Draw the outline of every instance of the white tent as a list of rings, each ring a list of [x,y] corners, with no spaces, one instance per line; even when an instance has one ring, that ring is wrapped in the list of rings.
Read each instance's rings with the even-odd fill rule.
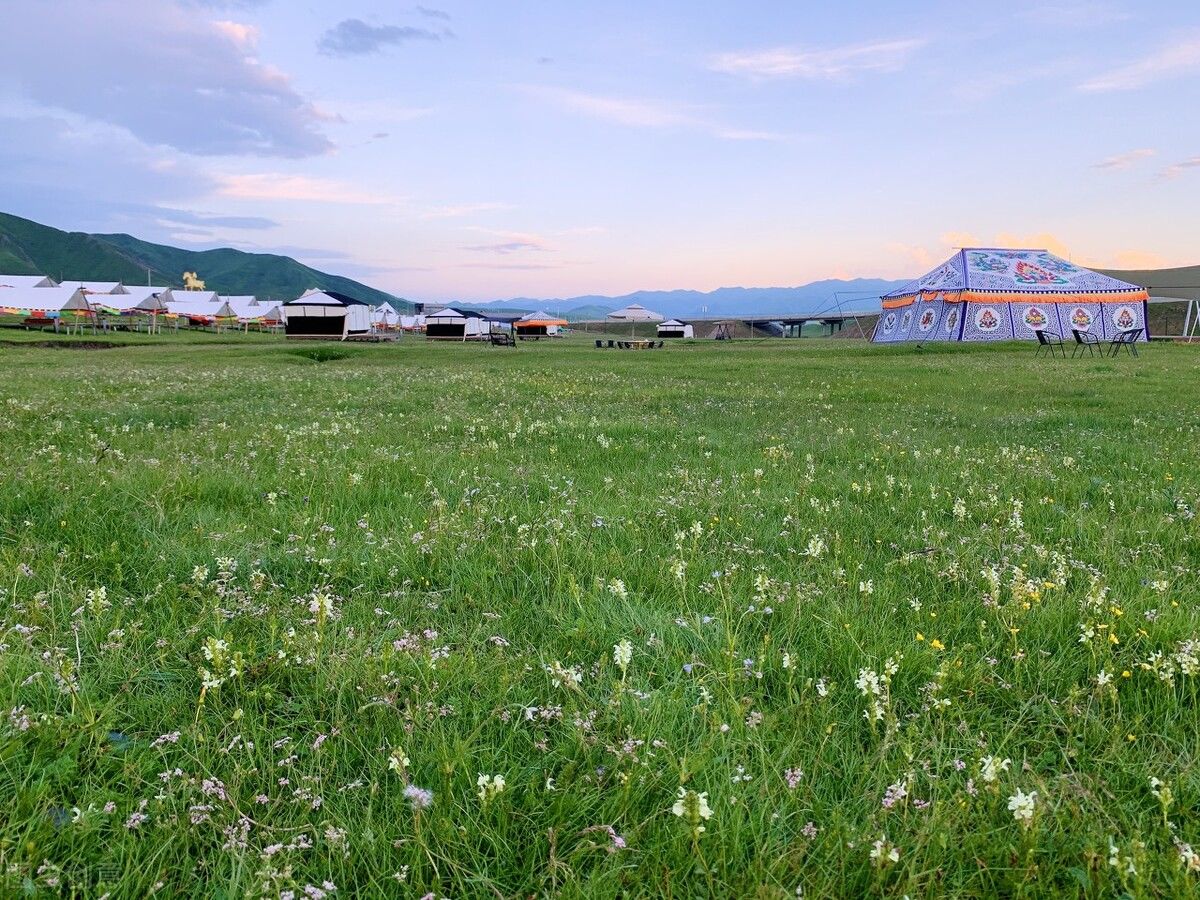
[[[487,338],[490,332],[490,323],[474,311],[462,311],[449,307],[425,316],[425,327],[427,339],[458,340],[482,340]]]
[[[94,309],[113,314],[151,313],[165,311],[167,308],[160,295],[166,292],[166,287],[133,287],[120,294],[89,294],[89,301]]]
[[[119,282],[84,281],[74,280],[64,280],[61,285],[82,290],[86,294],[126,294],[126,288]]]
[[[173,299],[191,304],[206,303],[212,304],[214,307],[220,303],[221,299],[216,291],[201,290],[197,291],[190,291],[179,288],[170,288],[168,296],[163,299],[169,306]]]
[[[422,315],[402,315],[400,318],[400,327],[406,331],[420,331],[425,329],[426,325],[426,316]]]
[[[662,322],[665,317],[658,313],[647,309],[640,304],[634,303],[608,314],[607,319],[626,322]]]
[[[91,308],[84,293],[77,288],[55,286],[51,287],[21,288],[13,287],[0,289],[0,309],[11,311],[17,314],[41,313],[50,319],[62,312],[90,314]]]
[[[312,289],[300,297],[283,304],[282,309],[285,318],[286,334],[290,337],[322,338],[344,340],[350,337],[368,335],[371,329],[370,306],[357,299],[337,292]]]
[[[25,288],[56,287],[57,283],[51,277],[40,275],[10,275],[0,274],[0,288]]]
[[[232,321],[238,317],[228,303],[193,302],[177,299],[179,295],[175,295],[167,304],[168,314],[181,318],[186,318],[193,323],[206,325]]]
[[[219,300],[231,308],[240,324],[263,323],[273,322],[279,323],[283,322],[282,304],[269,301],[261,301],[253,295],[222,295]]]
[[[657,327],[657,337],[662,338],[694,338],[694,332],[693,326],[675,319],[671,319],[660,323]]]
[[[371,322],[374,327],[384,330],[399,326],[400,322],[400,316],[398,312],[390,303],[386,301],[373,307],[371,311]]]

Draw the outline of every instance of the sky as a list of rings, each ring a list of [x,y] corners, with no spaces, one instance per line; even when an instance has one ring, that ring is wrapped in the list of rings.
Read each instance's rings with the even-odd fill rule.
[[[553,298],[659,289],[797,285],[824,278],[916,277],[960,246],[1043,246],[1088,266],[1151,267],[1200,263],[1200,5],[1193,0],[1113,0],[864,2],[429,0],[427,6],[369,0],[0,0],[0,209],[69,230],[124,233],[175,246],[277,252],[415,300]]]

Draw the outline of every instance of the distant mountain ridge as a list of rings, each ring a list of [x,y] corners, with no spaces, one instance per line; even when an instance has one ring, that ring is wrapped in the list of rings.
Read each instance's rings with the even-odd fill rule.
[[[553,310],[573,321],[601,319],[610,312],[633,303],[638,303],[665,316],[686,319],[690,317],[791,315],[841,311],[850,312],[873,312],[879,310],[880,295],[905,284],[907,280],[860,278],[847,280],[828,279],[794,287],[725,287],[707,292],[691,290],[639,291],[619,296],[586,295],[557,299],[538,299],[522,297],[479,304],[490,308],[520,308]]]
[[[402,312],[412,308],[409,302],[345,277],[322,272],[283,255],[251,253],[230,248],[194,251],[146,242],[126,234],[93,234],[63,231],[10,214],[0,213],[0,274],[43,274],[51,277],[100,281],[118,281],[130,285],[146,285],[148,274],[152,283],[180,287],[182,272],[194,270],[210,290],[229,295],[255,294],[263,299],[289,300],[314,287],[336,291],[375,306],[387,301]]]

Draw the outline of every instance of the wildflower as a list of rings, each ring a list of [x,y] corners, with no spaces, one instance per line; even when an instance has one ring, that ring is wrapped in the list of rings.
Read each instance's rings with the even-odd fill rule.
[[[795,790],[803,777],[804,773],[799,767],[791,767],[785,771],[784,776],[789,790]]]
[[[901,781],[889,785],[885,792],[882,802],[882,806],[886,809],[890,809],[894,806],[902,802],[908,795],[908,790],[905,782]]]
[[[1098,687],[1103,688],[1110,684],[1113,678],[1113,676],[1105,670],[1103,668],[1095,677],[1095,681]]]
[[[1200,872],[1200,854],[1194,851],[1190,844],[1177,841],[1176,848],[1179,856],[1180,864],[1189,872]]]
[[[809,839],[815,838],[819,830],[812,821],[808,821],[804,827],[801,830],[802,835]]]
[[[782,668],[786,670],[792,668],[792,658],[790,652],[782,652],[781,663]]]
[[[805,552],[809,556],[814,559],[820,558],[825,551],[826,545],[823,539],[818,535],[814,534],[809,540]]]
[[[628,590],[622,579],[610,579],[607,583],[607,589],[611,595],[623,601],[628,599]]]
[[[389,770],[401,775],[405,772],[410,764],[410,760],[402,749],[393,749],[389,755],[388,766]]]
[[[613,653],[614,662],[620,667],[622,674],[622,679],[624,679],[627,669],[631,662],[633,653],[632,644],[627,640],[623,640],[614,646]]]
[[[870,853],[870,858],[876,862],[881,868],[889,863],[895,863],[899,861],[900,855],[899,850],[888,841],[886,834],[881,834],[880,838],[873,843]]]
[[[869,579],[868,580],[859,582],[859,586],[858,588],[860,593],[868,596],[874,594],[874,589],[873,580]]]
[[[992,756],[985,756],[980,761],[980,776],[983,781],[990,784],[995,782],[1001,772],[1008,771],[1011,765],[1011,761],[1008,757],[1000,760]]]
[[[1037,791],[1031,791],[1028,795],[1018,789],[1016,793],[1008,799],[1008,808],[1013,814],[1014,819],[1025,827],[1029,827],[1034,815],[1037,798]]]
[[[746,727],[750,729],[755,729],[759,727],[764,720],[764,716],[762,712],[755,710],[749,713],[745,720]]]
[[[709,820],[713,814],[709,805],[707,792],[699,792],[679,786],[677,798],[670,811],[678,817],[687,819],[693,830],[693,835],[697,838],[706,830],[702,822]]]
[[[429,790],[417,786],[409,783],[405,788],[402,795],[409,801],[411,808],[415,811],[423,810],[429,808],[433,802],[433,793]]]
[[[485,804],[504,791],[506,787],[506,783],[503,775],[488,775],[480,773],[477,779],[478,794],[481,802]]]
[[[963,499],[960,497],[955,499],[952,509],[955,520],[961,521],[966,518],[967,512],[966,504]]]

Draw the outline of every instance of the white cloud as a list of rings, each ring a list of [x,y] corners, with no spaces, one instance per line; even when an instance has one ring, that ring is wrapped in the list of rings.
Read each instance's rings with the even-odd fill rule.
[[[555,87],[526,85],[519,88],[526,93],[572,112],[625,126],[658,129],[679,128],[703,131],[717,138],[740,141],[783,140],[784,136],[769,132],[747,129],[732,128],[713,121],[695,107],[652,100],[610,97]]]
[[[1177,177],[1183,174],[1188,170],[1196,168],[1200,168],[1200,156],[1196,156],[1182,161],[1167,167],[1161,174],[1166,177],[1171,178]]]
[[[710,67],[715,71],[758,79],[777,78],[801,78],[819,80],[837,80],[863,73],[884,73],[898,71],[904,67],[915,52],[927,42],[919,39],[897,39],[811,50],[782,47],[756,51],[722,53],[713,58]]]
[[[1138,160],[1154,156],[1156,151],[1150,148],[1142,148],[1115,155],[1093,164],[1093,168],[1104,170],[1121,170],[1129,168]]]
[[[1117,68],[1082,83],[1078,89],[1087,92],[1108,92],[1138,89],[1158,81],[1183,75],[1200,69],[1200,37],[1191,37],[1168,46],[1140,60]]]
[[[560,88],[541,86],[527,86],[523,89],[528,93],[566,109],[596,118],[628,126],[660,128],[678,126],[693,126],[699,124],[699,120],[683,108],[651,100],[613,98]]]
[[[217,194],[224,197],[241,200],[281,200],[373,205],[381,205],[398,202],[397,198],[390,198],[373,191],[367,191],[336,180],[281,173],[252,173],[219,176]]]

